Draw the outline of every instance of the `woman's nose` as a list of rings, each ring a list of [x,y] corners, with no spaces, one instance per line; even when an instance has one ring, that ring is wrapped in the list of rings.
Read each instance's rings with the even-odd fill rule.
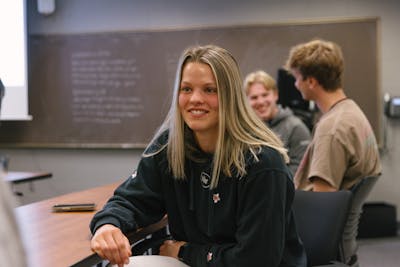
[[[190,101],[195,102],[202,102],[203,100],[203,95],[201,91],[202,90],[193,90],[190,100]]]

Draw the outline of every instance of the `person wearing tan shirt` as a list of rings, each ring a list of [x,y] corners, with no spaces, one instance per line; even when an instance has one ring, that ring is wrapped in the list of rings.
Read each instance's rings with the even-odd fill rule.
[[[344,64],[341,48],[335,43],[322,40],[312,40],[312,41],[294,46],[291,50],[286,65],[295,78],[295,85],[305,100],[313,100],[323,114],[314,128],[312,139],[305,153],[294,178],[296,189],[301,190],[326,191],[349,190],[367,176],[379,176],[381,172],[381,166],[376,138],[368,120],[358,105],[346,96],[342,83]],[[344,231],[342,242],[345,263],[353,267],[358,267],[356,234],[354,230],[354,223],[358,223],[358,219],[354,221],[351,217],[359,213],[354,207],[361,203],[353,203]]]

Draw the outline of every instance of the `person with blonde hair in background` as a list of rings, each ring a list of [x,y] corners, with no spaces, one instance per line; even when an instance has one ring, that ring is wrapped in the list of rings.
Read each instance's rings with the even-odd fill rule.
[[[283,107],[278,104],[279,94],[276,82],[269,74],[261,70],[260,70],[247,74],[244,83],[244,89],[251,106],[256,113],[267,125],[271,129],[281,138],[290,158],[289,167],[294,175],[311,138],[309,130],[302,120],[294,115],[292,111],[289,107]]]
[[[130,266],[137,266],[137,258],[150,260],[157,258],[163,261],[152,266],[253,266],[306,266],[305,252],[297,233],[292,210],[294,190],[291,174],[285,163],[288,159],[286,151],[278,137],[254,114],[247,102],[242,86],[240,71],[235,59],[226,49],[212,45],[190,47],[184,51],[179,61],[171,106],[168,115],[141,158],[136,172],[119,187],[103,209],[95,215],[90,225],[93,236],[91,243],[92,250],[119,267],[131,261]],[[160,255],[132,257],[126,234],[160,220],[167,213],[171,239],[163,242],[160,248]]]

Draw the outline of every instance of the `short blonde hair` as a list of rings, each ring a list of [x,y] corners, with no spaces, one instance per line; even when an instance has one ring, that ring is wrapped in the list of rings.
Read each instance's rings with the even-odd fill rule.
[[[260,70],[256,71],[248,74],[245,79],[244,84],[244,89],[247,96],[249,92],[249,89],[253,84],[258,83],[262,84],[265,89],[267,90],[271,90],[277,92],[278,90],[275,79],[270,76],[269,74],[264,71]]]

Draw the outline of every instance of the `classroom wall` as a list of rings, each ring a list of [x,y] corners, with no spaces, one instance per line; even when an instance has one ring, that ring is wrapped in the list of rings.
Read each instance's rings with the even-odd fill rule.
[[[400,22],[400,2],[396,0],[323,0],[251,0],[247,1],[235,0],[217,1],[171,0],[167,1],[161,0],[79,0],[57,1],[55,13],[46,16],[38,13],[36,1],[28,0],[28,30],[31,34],[78,33],[127,30],[150,29],[201,26],[215,26],[302,21],[367,17],[381,17],[380,48],[380,85],[382,93],[388,92],[393,95],[400,95],[400,75],[398,75],[398,62],[400,62],[400,37],[398,29]],[[54,175],[52,179],[34,182],[32,189],[29,185],[18,185],[17,189],[25,194],[19,200],[23,204],[66,193],[112,182],[128,177],[137,164],[142,150],[102,149],[8,149],[3,151],[10,156],[10,170],[49,171]],[[382,151],[383,175],[370,196],[370,201],[385,201],[400,206],[400,157],[400,120],[389,120],[383,122],[385,141]]]

